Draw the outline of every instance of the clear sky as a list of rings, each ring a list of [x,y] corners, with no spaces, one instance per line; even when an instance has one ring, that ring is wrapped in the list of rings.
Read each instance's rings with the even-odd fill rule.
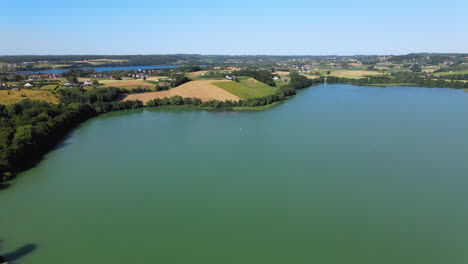
[[[171,54],[177,53],[238,55],[257,54],[280,55],[311,55],[404,54],[414,52],[468,52],[468,0],[394,0],[390,1],[368,0],[272,0],[266,1],[260,0],[200,0],[196,1],[180,0],[151,1],[91,0],[66,1],[61,0],[0,0],[0,55],[43,54]]]

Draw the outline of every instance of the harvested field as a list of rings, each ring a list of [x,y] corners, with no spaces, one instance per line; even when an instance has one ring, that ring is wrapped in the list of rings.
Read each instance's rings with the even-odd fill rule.
[[[125,89],[132,89],[140,87],[141,88],[145,88],[154,89],[155,85],[151,83],[143,81],[144,80],[138,79],[131,79],[127,80],[100,80],[99,82],[105,85],[101,87],[115,87]]]
[[[166,76],[150,76],[152,77],[148,77],[147,80],[152,81],[157,81],[161,79],[170,78]]]
[[[192,81],[167,91],[132,94],[127,96],[122,100],[140,100],[145,103],[150,100],[158,98],[170,97],[178,95],[184,97],[193,97],[201,99],[202,101],[217,100],[223,101],[228,100],[236,101],[240,100],[240,98],[212,84],[214,82],[221,82],[218,80],[202,80],[198,81]],[[227,83],[231,81],[226,80]]]
[[[18,91],[8,90],[0,90],[0,104],[8,105],[16,103],[21,101],[25,99],[38,100],[57,104],[59,101],[59,99],[49,91],[45,90],[38,90],[22,89]]]
[[[331,71],[330,77],[331,76],[341,77],[352,78],[361,78],[367,75],[379,75],[383,74],[375,71],[354,70],[334,70],[336,71]]]
[[[286,71],[277,71],[273,73],[276,74],[277,74],[281,76],[289,76],[290,72]]]
[[[49,90],[51,91],[57,89],[59,85],[57,84],[53,84],[49,85],[45,85],[41,87],[40,86],[40,90]]]
[[[187,77],[192,78],[196,78],[202,75],[203,74],[205,74],[209,71],[195,71],[197,72],[193,72],[187,73]]]

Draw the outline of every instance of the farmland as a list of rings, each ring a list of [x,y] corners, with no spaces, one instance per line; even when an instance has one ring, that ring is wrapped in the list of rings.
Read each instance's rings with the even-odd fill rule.
[[[230,93],[235,95],[243,99],[246,99],[266,96],[274,93],[277,89],[274,87],[269,86],[252,78],[246,77],[239,77],[239,82],[229,81],[219,81],[212,84],[216,86],[225,90]]]
[[[241,98],[224,90],[213,84],[215,82],[221,82],[218,80],[200,80],[198,81],[193,81],[189,82],[167,91],[132,94],[125,97],[124,100],[140,100],[145,103],[152,99],[168,97],[176,96],[176,95],[184,97],[193,97],[201,99],[202,101],[217,100],[223,101],[228,100],[238,101]],[[232,82],[230,81],[223,81],[226,82]]]
[[[22,89],[18,91],[12,90],[0,90],[0,104],[8,105],[16,103],[21,101],[25,99],[38,100],[47,102],[52,103],[59,103],[58,97],[54,95],[49,91],[43,90],[38,90]]]
[[[125,89],[143,88],[154,89],[155,85],[153,84],[139,79],[135,80],[131,79],[132,80],[104,80],[98,81],[104,85],[101,87],[115,87]]]

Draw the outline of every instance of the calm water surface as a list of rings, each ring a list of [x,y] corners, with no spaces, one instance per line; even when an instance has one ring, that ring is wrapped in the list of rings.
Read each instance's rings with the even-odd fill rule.
[[[323,85],[304,90],[296,97],[265,112],[213,112],[180,110],[170,111],[145,110],[116,112],[90,120],[72,133],[59,148],[48,154],[37,167],[24,173],[8,188],[0,191],[0,254],[10,254],[19,264],[93,264],[114,263],[248,264],[323,263],[364,264],[468,263],[468,94],[458,90],[405,87],[360,87],[348,85]]]

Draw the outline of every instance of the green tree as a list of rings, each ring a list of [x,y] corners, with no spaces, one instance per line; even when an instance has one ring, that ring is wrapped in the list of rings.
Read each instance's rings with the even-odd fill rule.
[[[69,75],[71,76],[67,76],[66,78],[68,82],[73,83],[78,83],[78,80],[76,76],[74,75]]]
[[[422,72],[422,69],[420,65],[418,64],[414,64],[414,65],[410,67],[410,70],[413,72]]]

